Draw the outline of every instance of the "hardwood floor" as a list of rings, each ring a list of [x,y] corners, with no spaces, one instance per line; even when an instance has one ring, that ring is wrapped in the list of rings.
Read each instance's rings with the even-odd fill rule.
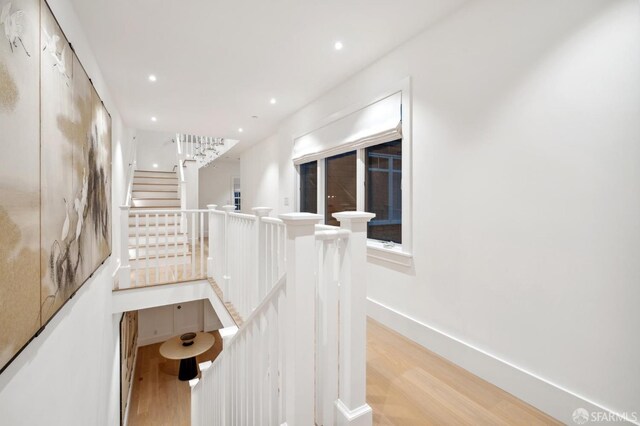
[[[368,323],[367,367],[367,401],[373,409],[375,425],[387,426],[470,425],[561,425],[561,423],[504,391],[403,337],[369,318]],[[181,425],[188,426],[190,422],[190,392],[188,383],[177,380],[177,362],[166,360],[159,355],[159,344],[139,348],[129,418],[129,426]],[[216,344],[199,362],[215,358],[222,348],[221,339],[216,334]]]
[[[179,361],[167,360],[160,355],[159,350],[161,343],[139,347],[138,352],[129,412],[128,426],[158,426],[162,425],[181,426],[189,426],[191,421],[190,416],[190,390],[188,382],[180,382],[177,377]],[[198,362],[215,359],[222,349],[222,339],[216,330],[212,333],[216,340],[214,346],[208,351],[197,357]]]
[[[558,421],[504,391],[409,340],[369,318],[368,322],[367,367],[367,401],[374,411],[374,425],[424,426],[429,425],[562,425]]]

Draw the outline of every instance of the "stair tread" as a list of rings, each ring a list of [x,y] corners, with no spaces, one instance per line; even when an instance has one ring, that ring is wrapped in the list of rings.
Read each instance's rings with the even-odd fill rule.
[[[135,183],[135,179],[169,179],[176,180],[179,178],[176,176],[135,176],[134,174],[134,181]]]
[[[146,192],[163,193],[178,193],[178,191],[176,190],[133,190],[132,193],[141,192]]]
[[[176,186],[176,184],[170,183],[157,183],[139,182],[135,183],[134,181],[134,185],[155,185]]]
[[[165,258],[169,259],[177,257],[180,258],[193,255],[192,254],[192,252],[188,251],[190,252],[178,253],[177,255],[173,254],[170,254],[166,255],[162,253],[161,253],[157,255],[152,255],[148,256],[144,255],[138,257],[132,256],[130,254],[130,260],[136,260],[155,259],[160,258],[164,259]]]
[[[140,198],[133,197],[132,199],[135,200],[163,200],[176,201],[180,201],[180,199],[178,198]]]
[[[232,318],[239,328],[244,322],[244,321],[234,306],[231,302],[224,302],[224,296],[222,291],[213,278],[209,277],[207,278],[213,289],[218,297],[223,303],[229,314]]]
[[[133,211],[139,209],[144,209],[169,210],[173,210],[180,211],[180,207],[178,206],[132,206],[129,211]]]

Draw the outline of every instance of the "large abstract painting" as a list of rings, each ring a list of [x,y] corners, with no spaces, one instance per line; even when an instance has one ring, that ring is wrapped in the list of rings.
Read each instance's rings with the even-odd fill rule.
[[[0,160],[0,328],[0,370],[5,367],[93,273],[111,252],[110,194],[111,190],[111,128],[110,117],[72,48],[44,0],[0,0],[0,25],[6,38],[0,41],[0,134],[4,156]]]

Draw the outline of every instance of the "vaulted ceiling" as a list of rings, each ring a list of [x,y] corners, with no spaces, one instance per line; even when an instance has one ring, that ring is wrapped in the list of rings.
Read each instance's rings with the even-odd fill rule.
[[[75,8],[119,109],[127,125],[140,129],[178,131],[239,139],[244,146],[269,136],[280,121],[460,6],[463,0],[109,0],[73,0]],[[339,51],[333,46],[340,40],[345,47]],[[155,84],[148,80],[150,73],[157,77]]]

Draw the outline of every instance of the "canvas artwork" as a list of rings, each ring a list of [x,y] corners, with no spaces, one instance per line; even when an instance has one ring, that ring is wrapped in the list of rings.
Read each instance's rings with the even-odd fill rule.
[[[12,358],[31,338],[41,326],[40,315],[40,192],[39,166],[40,162],[39,103],[39,0],[0,0],[0,142],[3,154],[0,160],[0,330],[0,368],[9,362]]]
[[[2,255],[0,261],[0,325],[3,329],[0,351],[0,369],[4,369],[6,365],[50,319],[91,275],[110,254],[111,128],[110,117],[72,48],[44,0],[0,0],[1,22],[6,38],[0,46],[0,123],[3,151],[8,154],[0,158],[0,223]]]

